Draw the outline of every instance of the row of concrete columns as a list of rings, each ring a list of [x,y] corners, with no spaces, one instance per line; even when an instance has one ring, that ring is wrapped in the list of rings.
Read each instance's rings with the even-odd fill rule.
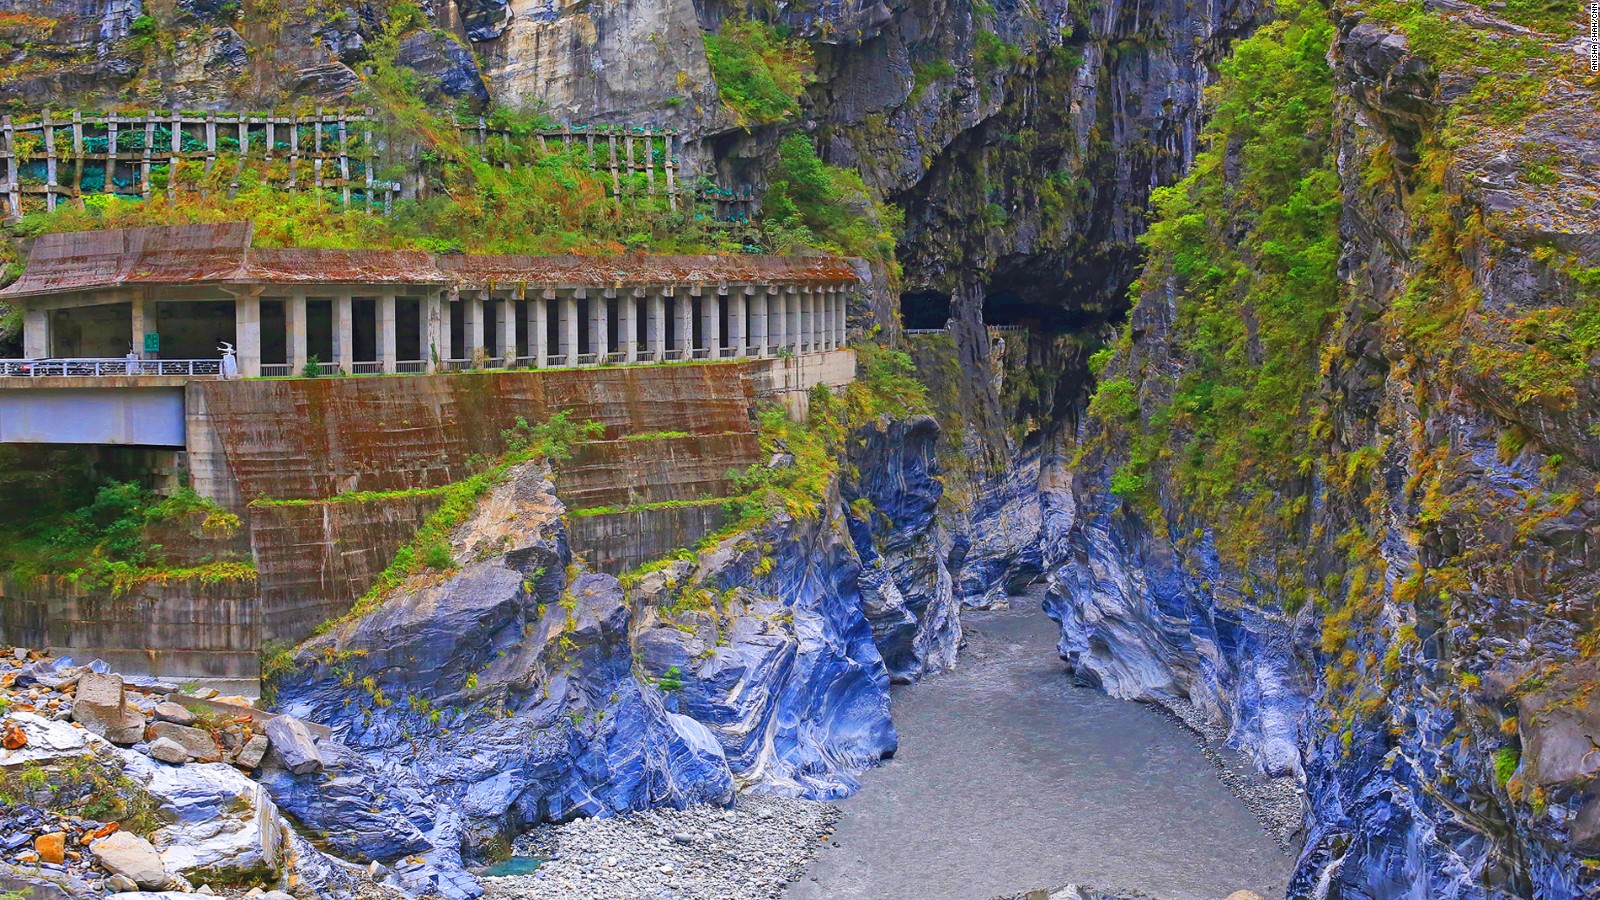
[[[543,367],[752,357],[831,350],[846,345],[846,295],[836,287],[744,285],[721,288],[558,289],[501,291],[442,291],[421,301],[422,360],[405,359],[396,344],[396,296],[389,292],[376,297],[376,361],[361,361],[365,372],[429,371],[474,368],[482,364]],[[261,373],[260,296],[241,295],[236,306],[239,368],[246,377]],[[299,374],[307,362],[306,295],[297,293],[285,300],[287,374]],[[326,361],[346,373],[355,373],[353,295],[333,296],[334,359]],[[453,358],[452,303],[461,305],[463,355]],[[582,353],[579,315],[586,304],[588,352]],[[495,347],[486,346],[486,316],[494,316]],[[695,339],[695,297],[700,300],[699,340]],[[518,356],[518,334],[526,332],[526,356]],[[549,318],[557,320],[553,342],[549,337]],[[617,334],[611,336],[612,309],[616,312]],[[135,334],[140,333],[135,306]]]

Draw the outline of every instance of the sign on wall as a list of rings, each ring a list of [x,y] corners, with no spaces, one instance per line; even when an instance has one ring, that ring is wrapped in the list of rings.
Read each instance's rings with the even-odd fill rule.
[[[145,333],[143,337],[144,344],[143,348],[145,353],[155,353],[159,352],[160,346],[159,333]]]

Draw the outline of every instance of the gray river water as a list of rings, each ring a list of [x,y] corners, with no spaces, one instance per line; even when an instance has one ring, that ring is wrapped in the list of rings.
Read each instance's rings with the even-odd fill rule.
[[[900,741],[896,758],[864,776],[862,790],[840,804],[844,811],[835,842],[785,895],[788,900],[979,900],[1070,883],[1141,890],[1164,900],[1219,900],[1242,888],[1270,897],[1284,897],[1291,862],[1236,796],[1217,780],[1215,766],[1202,755],[1195,737],[1158,711],[1071,684],[1056,653],[1056,627],[1031,599],[1017,598],[1015,610],[962,614],[969,641],[956,672],[895,690],[892,703]]]

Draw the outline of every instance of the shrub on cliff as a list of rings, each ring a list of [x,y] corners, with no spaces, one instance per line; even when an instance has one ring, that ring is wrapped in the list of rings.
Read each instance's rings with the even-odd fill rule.
[[[724,22],[719,32],[704,34],[704,44],[707,60],[721,99],[742,125],[766,125],[787,121],[799,114],[799,96],[814,78],[812,50],[804,42],[789,38],[767,23],[755,19],[733,18]]]
[[[1142,239],[1150,258],[1135,292],[1143,296],[1174,296],[1177,308],[1172,335],[1158,336],[1179,359],[1177,382],[1169,386],[1143,383],[1165,368],[1141,371],[1131,331],[1125,330],[1118,352],[1089,407],[1120,446],[1112,490],[1138,504],[1153,505],[1151,471],[1158,469],[1196,516],[1220,523],[1230,550],[1247,557],[1250,538],[1267,520],[1292,519],[1296,506],[1288,502],[1318,449],[1310,422],[1319,376],[1318,355],[1342,300],[1336,271],[1341,200],[1331,130],[1333,76],[1325,57],[1333,32],[1326,12],[1314,2],[1281,3],[1278,18],[1238,44],[1208,95],[1214,112],[1204,134],[1207,144],[1182,182],[1154,192],[1151,228]]]
[[[762,223],[774,252],[788,252],[801,245],[832,252],[892,263],[901,213],[896,207],[875,201],[858,171],[825,164],[819,157],[811,138],[802,134],[790,134],[780,142],[778,163],[773,170],[762,210]]]

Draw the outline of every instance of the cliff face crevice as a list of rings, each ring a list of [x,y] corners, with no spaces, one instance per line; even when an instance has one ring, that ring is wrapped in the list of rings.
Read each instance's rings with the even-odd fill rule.
[[[1439,25],[1372,15],[1352,3],[1333,10],[1283,8],[1287,19],[1242,45],[1218,96],[1214,147],[1175,194],[1163,195],[1133,313],[1046,502],[1044,552],[1066,660],[1116,696],[1198,705],[1266,770],[1296,775],[1306,791],[1308,830],[1291,896],[1568,897],[1594,890],[1594,774],[1572,756],[1595,735],[1591,680],[1597,505],[1593,461],[1579,430],[1593,418],[1593,343],[1580,335],[1595,307],[1593,185],[1581,175],[1600,135],[1571,121],[1565,107],[1593,93],[1554,32],[1526,46],[1530,26],[1466,4],[1429,7]],[[1316,112],[1292,142],[1278,144],[1269,126],[1298,100]],[[1498,42],[1525,59],[1474,59],[1464,48]],[[1278,146],[1279,172],[1251,151]],[[1248,79],[1280,81],[1283,90],[1251,90]],[[1236,280],[1217,279],[1215,266],[1235,265]]]

